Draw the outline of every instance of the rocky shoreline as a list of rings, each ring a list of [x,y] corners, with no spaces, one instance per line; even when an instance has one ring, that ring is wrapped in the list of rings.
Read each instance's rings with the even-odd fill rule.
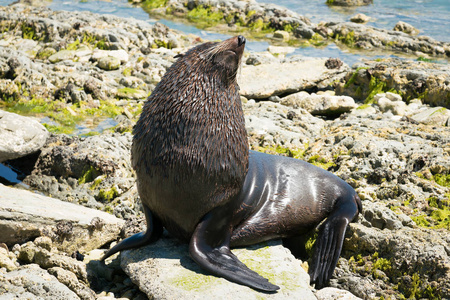
[[[216,296],[219,290],[237,291],[233,298],[255,299],[261,296],[253,291],[206,275],[189,264],[189,258],[183,256],[185,246],[167,237],[154,246],[125,252],[102,263],[97,261],[104,251],[118,240],[143,229],[143,218],[130,161],[131,129],[142,107],[142,103],[174,60],[174,56],[202,40],[195,36],[184,35],[163,25],[84,12],[60,12],[18,4],[0,8],[0,162],[17,172],[20,185],[2,180],[0,186],[0,231],[6,234],[0,238],[0,293],[12,297],[75,299],[134,299],[178,297],[183,294],[186,299],[204,298],[208,284],[219,288],[208,292]],[[296,260],[280,242],[237,250],[250,266],[268,272],[260,260],[290,261],[268,276],[283,288],[279,293],[272,296],[277,299],[291,299],[308,294],[311,299],[334,299],[339,293],[348,299],[402,299],[407,298],[450,299],[450,95],[450,65],[411,60],[389,59],[367,61],[351,67],[334,58],[283,57],[288,48],[271,46],[268,52],[245,53],[239,79],[250,149],[302,159],[333,172],[351,184],[363,200],[364,211],[356,223],[350,225],[339,262],[329,288],[317,291],[308,286],[307,263]],[[219,7],[240,7],[248,15],[248,9],[269,13],[283,25],[299,23],[294,32],[312,30],[310,40],[319,28],[305,19],[269,5],[260,5],[255,2],[217,1]],[[430,55],[449,55],[448,45],[423,38],[406,36],[402,33],[396,36],[427,44]],[[322,28],[341,28],[355,24],[333,24]],[[166,267],[168,273],[181,275],[175,278],[162,276]],[[196,2],[183,8],[192,10],[203,2]],[[25,187],[49,197],[21,190]],[[153,254],[142,261],[142,251]],[[295,281],[291,272],[295,263]],[[77,218],[77,210],[85,217]],[[19,205],[27,200],[30,206]],[[182,2],[166,1],[171,5]]]

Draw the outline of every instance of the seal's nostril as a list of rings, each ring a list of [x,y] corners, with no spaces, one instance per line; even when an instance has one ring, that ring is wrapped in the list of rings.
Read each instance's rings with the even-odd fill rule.
[[[245,44],[246,40],[245,37],[244,37],[241,35],[240,35],[236,38],[238,38],[238,46],[240,46],[244,44]]]

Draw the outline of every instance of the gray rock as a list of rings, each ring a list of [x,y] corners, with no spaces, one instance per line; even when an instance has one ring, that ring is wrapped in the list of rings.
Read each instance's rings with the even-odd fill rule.
[[[313,116],[303,109],[295,108],[291,108],[280,104],[266,101],[255,104],[250,101],[243,106],[245,115],[245,121],[250,143],[254,149],[258,150],[259,146],[265,147],[270,146],[279,146],[298,149],[303,149],[305,144],[310,143],[315,140],[315,137],[320,134],[326,123],[322,120]]]
[[[331,287],[327,287],[317,291],[315,294],[318,300],[360,300],[361,298],[355,296],[351,293],[347,291]]]
[[[350,21],[356,23],[367,23],[370,19],[371,18],[366,15],[361,13],[358,13],[350,18]]]
[[[242,68],[241,75],[238,79],[240,87],[240,92],[243,97],[257,99],[268,98],[273,95],[277,95],[296,92],[315,87],[323,88],[344,75],[345,68],[335,69],[330,69],[326,68],[325,63],[328,59],[299,59],[295,61],[290,57],[291,61],[285,61],[281,63],[270,63],[250,66],[245,64]],[[277,74],[276,78],[272,74]]]
[[[374,96],[374,103],[376,103],[382,112],[391,112],[395,115],[397,115],[402,116],[406,114],[407,109],[407,105],[406,103],[401,101],[401,96],[398,95],[394,96],[396,94],[390,93],[388,94],[390,95],[384,94],[378,94]],[[391,99],[395,99],[396,100],[391,100]],[[399,101],[397,97],[399,97]]]
[[[117,238],[124,221],[104,212],[69,203],[27,191],[11,188],[0,184],[0,230],[2,233],[2,242],[11,246],[17,243],[21,243],[43,234],[51,236],[57,248],[66,251],[70,253],[77,250],[90,250],[101,246]],[[94,228],[91,223],[94,218],[100,218],[102,222],[103,226]],[[57,223],[61,225],[63,220],[69,225],[68,230],[63,230]]]
[[[73,60],[75,56],[75,50],[62,50],[48,57],[48,60],[53,63],[56,63],[62,61],[69,60]]]
[[[63,300],[80,299],[76,294],[63,284],[58,281],[54,276],[50,275],[47,271],[40,269],[38,265],[32,264],[21,267],[17,270],[5,273],[0,270],[0,292],[2,299],[48,299]]]
[[[450,111],[447,109],[443,107],[432,107],[434,108],[429,108],[424,110],[420,112],[409,116],[412,119],[420,123],[431,125],[440,126],[449,126],[447,125],[446,125],[450,117]]]
[[[298,93],[292,94],[281,99],[280,103],[284,105],[303,108],[309,112],[313,115],[332,116],[337,116],[345,112],[348,112],[357,107],[353,98],[346,96],[334,96],[326,94],[309,94],[306,92],[300,92]]]
[[[224,279],[207,274],[189,257],[187,244],[181,244],[172,238],[165,237],[155,243],[135,250],[123,251],[121,257],[121,266],[135,284],[152,299],[258,299],[262,296],[266,299],[316,299],[309,286],[309,275],[301,268],[301,261],[295,259],[287,249],[281,246],[280,242],[271,242],[246,248],[232,250],[235,255],[248,266],[262,275],[268,277],[271,282],[280,286],[280,290],[273,294],[264,294],[244,286],[235,284]]]
[[[110,56],[106,56],[108,57],[101,57],[98,61],[98,65],[101,69],[109,71],[111,70],[115,70],[119,69],[121,63],[119,58]]]
[[[46,128],[37,121],[31,118],[18,115],[0,110],[0,162],[25,156],[29,154],[37,152],[45,143],[49,134]]]
[[[60,282],[64,284],[77,294],[81,299],[86,300],[93,300],[97,298],[95,292],[90,289],[81,283],[80,283],[75,274],[60,267],[53,267],[47,270],[51,275],[55,276]]]
[[[398,21],[400,22],[397,22],[393,29],[395,31],[399,31],[407,33],[407,34],[416,35],[419,33],[419,30],[407,23],[402,21]]]

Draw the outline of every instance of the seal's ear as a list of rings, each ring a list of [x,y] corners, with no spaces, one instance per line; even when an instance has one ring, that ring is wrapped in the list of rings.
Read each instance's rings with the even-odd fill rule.
[[[184,56],[186,54],[182,53],[181,53],[176,55],[175,54],[174,58],[180,58]]]

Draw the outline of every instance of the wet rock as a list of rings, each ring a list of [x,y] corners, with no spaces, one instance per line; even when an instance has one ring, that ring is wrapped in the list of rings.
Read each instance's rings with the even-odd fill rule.
[[[399,31],[404,32],[411,35],[417,35],[419,32],[419,30],[415,28],[411,25],[405,22],[401,21],[397,22],[393,29],[395,31]]]
[[[31,118],[18,115],[0,110],[0,162],[25,156],[36,152],[44,145],[49,134],[46,128],[37,121]]]
[[[330,5],[337,6],[360,6],[369,5],[373,3],[373,0],[327,0],[326,3]]]
[[[309,59],[294,57],[287,60],[283,60],[278,63],[271,63],[256,65],[243,65],[241,75],[238,79],[240,87],[240,94],[247,98],[252,99],[270,98],[270,96],[296,92],[308,89],[319,88],[323,88],[331,84],[333,81],[338,80],[344,76],[346,68],[336,69],[328,69],[325,65],[326,59]],[[272,74],[278,74],[275,78]],[[258,73],[258,77],[253,75]]]
[[[254,299],[260,297],[260,292],[230,282],[225,279],[206,274],[188,255],[188,245],[182,244],[171,238],[165,237],[154,244],[134,250],[124,251],[121,255],[121,266],[130,277],[149,298],[164,299],[172,298],[191,299],[197,299],[214,298],[218,295],[224,295],[233,299]],[[233,250],[234,254],[249,267],[271,278],[271,282],[280,286],[280,290],[276,293],[263,295],[268,299],[316,299],[309,286],[309,277],[301,266],[301,261],[295,259],[287,249],[281,246],[280,242],[271,242],[261,245],[256,245],[251,247]]]
[[[0,184],[0,228],[2,232],[2,241],[11,246],[17,243],[22,243],[41,235],[49,235],[53,241],[53,245],[59,249],[70,253],[76,250],[88,250],[97,248],[115,239],[118,235],[124,221],[104,212],[87,208],[48,197],[27,191],[11,188]],[[63,235],[55,229],[56,221],[65,220],[71,221],[72,226],[72,230]],[[105,224],[101,230],[93,229],[89,226],[91,220],[96,217],[101,218]]]
[[[329,58],[325,63],[326,68],[331,69],[338,69],[343,66],[343,62],[338,58]]]
[[[23,266],[16,270],[6,273],[5,273],[0,270],[0,294],[7,299],[13,299],[17,298],[24,299],[56,299],[60,300],[67,299],[80,299],[76,294],[63,284],[59,282],[56,278],[35,264],[32,264]]]
[[[320,95],[316,94],[309,94],[306,92],[299,92],[285,97],[280,100],[281,104],[294,107],[299,107],[305,109],[313,115],[330,116],[336,117],[345,112],[349,112],[357,106],[352,98],[347,96],[333,96],[325,94]]]
[[[367,16],[367,15],[360,13],[358,13],[350,18],[350,21],[356,23],[366,23],[370,21],[370,17]]]
[[[335,23],[337,22],[329,22],[325,24],[326,29],[331,31],[329,35],[333,39],[338,40],[349,47],[353,48],[370,49],[380,49],[398,51],[413,53],[419,51],[431,55],[437,55],[448,56],[450,53],[446,50],[449,46],[449,43],[437,41],[429,37],[415,37],[400,31],[389,30],[381,29],[366,25],[349,22]]]

